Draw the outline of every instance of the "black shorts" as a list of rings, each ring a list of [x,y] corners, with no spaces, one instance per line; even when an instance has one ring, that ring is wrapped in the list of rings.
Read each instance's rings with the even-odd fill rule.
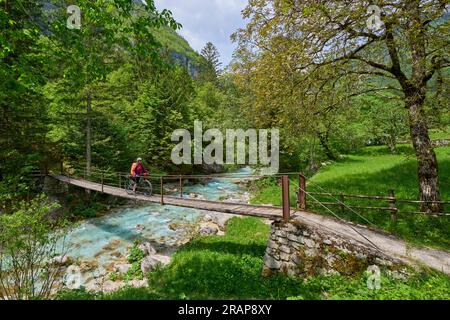
[[[141,182],[142,176],[138,176],[134,177],[132,175],[131,179],[137,184],[139,184]]]

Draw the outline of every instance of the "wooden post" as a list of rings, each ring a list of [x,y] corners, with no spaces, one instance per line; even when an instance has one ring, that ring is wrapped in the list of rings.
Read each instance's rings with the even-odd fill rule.
[[[119,178],[119,190],[121,187],[121,174],[120,173],[118,174]]]
[[[298,203],[299,209],[305,210],[306,208],[306,178],[303,173],[300,173],[299,176],[299,182],[298,199]]]
[[[290,213],[289,184],[289,177],[287,176],[283,176],[282,179],[282,196],[283,214],[283,218],[286,222],[290,220]]]
[[[102,171],[101,178],[102,190],[102,194],[104,191],[104,174]]]
[[[161,205],[164,205],[164,194],[163,181],[163,177],[161,177],[160,180],[161,196]]]
[[[390,199],[389,200],[389,206],[391,210],[391,218],[393,222],[397,222],[397,213],[398,209],[396,208],[396,204],[395,191],[391,189],[390,191],[389,189],[389,195]]]
[[[344,196],[345,195],[341,194],[339,196],[340,205],[340,209],[341,213],[344,213],[345,208],[344,201]]]
[[[180,197],[183,198],[183,180],[181,176],[179,177],[180,191]]]

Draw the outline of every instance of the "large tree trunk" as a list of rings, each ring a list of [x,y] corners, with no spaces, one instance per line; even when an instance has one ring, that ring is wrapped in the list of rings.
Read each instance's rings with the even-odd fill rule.
[[[418,165],[418,175],[420,196],[420,200],[426,202],[421,205],[421,211],[429,213],[437,213],[442,209],[442,205],[439,203],[440,199],[438,172],[438,165],[436,155],[429,137],[428,129],[423,108],[424,97],[419,94],[417,94],[407,99],[407,106],[409,110],[409,116],[410,132],[413,145],[416,154]]]
[[[337,160],[337,158],[334,154],[329,145],[328,137],[328,133],[317,132],[317,135],[319,139],[320,143],[320,144],[323,148],[325,153],[329,160],[333,160],[333,161]]]
[[[402,82],[405,94],[405,105],[409,110],[410,132],[418,163],[418,175],[420,196],[420,200],[426,202],[421,204],[421,211],[429,213],[438,213],[442,208],[442,204],[439,203],[440,199],[439,187],[438,166],[436,155],[429,137],[427,121],[423,108],[427,90],[427,78],[426,31],[426,27],[422,22],[421,18],[420,0],[411,0],[406,2],[405,10],[409,17],[408,39],[411,51],[411,80]]]

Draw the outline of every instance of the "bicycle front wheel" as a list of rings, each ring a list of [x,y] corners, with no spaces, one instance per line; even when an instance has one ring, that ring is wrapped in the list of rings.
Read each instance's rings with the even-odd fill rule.
[[[152,185],[150,181],[143,178],[139,186],[139,192],[144,195],[147,196],[151,196],[152,194]]]

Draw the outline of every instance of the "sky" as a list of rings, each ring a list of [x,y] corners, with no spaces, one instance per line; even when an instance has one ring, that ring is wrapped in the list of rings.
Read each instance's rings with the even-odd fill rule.
[[[237,29],[245,26],[241,13],[247,4],[247,0],[155,0],[155,4],[158,10],[167,9],[171,11],[176,21],[182,24],[183,28],[177,32],[186,39],[194,50],[200,53],[202,49],[208,41],[213,43],[217,48],[221,56],[222,68],[228,65],[232,58],[233,51],[236,45],[229,38]]]

